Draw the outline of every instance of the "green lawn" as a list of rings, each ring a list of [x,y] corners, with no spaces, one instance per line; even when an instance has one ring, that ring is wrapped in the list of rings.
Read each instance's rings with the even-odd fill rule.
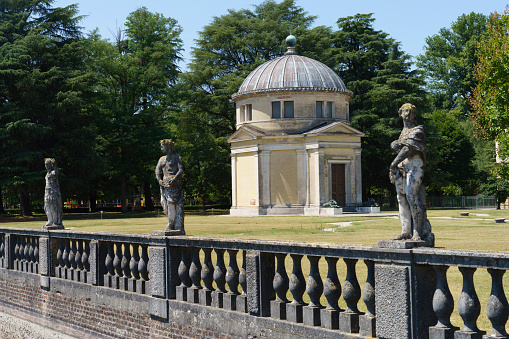
[[[273,216],[249,217],[233,217],[208,213],[187,213],[185,219],[185,228],[188,235],[199,236],[246,239],[284,240],[341,244],[366,245],[374,246],[382,239],[389,239],[399,234],[400,224],[395,213],[382,213],[380,217],[363,217],[355,216],[333,217]],[[451,249],[485,250],[492,251],[509,251],[509,223],[496,224],[494,218],[504,217],[509,219],[509,210],[469,210],[470,216],[460,218],[460,210],[429,210],[428,214],[436,240],[436,246]],[[70,229],[90,232],[149,233],[154,230],[159,230],[165,228],[166,218],[162,213],[153,213],[135,214],[103,213],[103,220],[99,214],[64,215],[64,226]],[[476,271],[475,284],[482,308],[478,326],[485,330],[491,330],[491,325],[486,315],[486,304],[490,294],[491,280],[488,273],[484,269]],[[40,228],[45,222],[45,215],[33,218],[0,217],[0,227]],[[457,304],[462,287],[461,275],[456,267],[451,267],[448,272],[448,279],[451,291]],[[359,283],[363,286],[366,275],[365,265],[361,262],[357,265]],[[340,281],[344,281],[346,272],[344,263],[339,260],[338,271]],[[462,326],[462,321],[458,314],[456,308],[451,321],[457,326]],[[320,262],[320,270],[325,278],[327,270],[326,261],[322,258]],[[505,291],[509,292],[509,273],[504,280]],[[307,260],[303,260],[304,273],[309,272]],[[292,264],[289,257],[286,264],[290,274]],[[366,310],[361,300],[359,309]],[[344,300],[339,305],[345,307]],[[343,223],[335,226],[331,223]]]

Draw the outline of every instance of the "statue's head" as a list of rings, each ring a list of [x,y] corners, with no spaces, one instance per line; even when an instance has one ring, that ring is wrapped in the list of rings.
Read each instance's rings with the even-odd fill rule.
[[[56,162],[54,158],[45,158],[45,165],[46,169],[50,169],[56,167]]]
[[[160,140],[161,149],[165,152],[168,150],[173,150],[174,148],[174,142],[170,139],[162,139],[164,140]]]
[[[417,117],[417,113],[416,106],[412,104],[408,103],[406,103],[402,105],[398,111],[399,116],[402,117],[404,117],[402,115],[404,111],[408,111],[409,113],[409,117],[408,115],[409,120],[414,121]]]

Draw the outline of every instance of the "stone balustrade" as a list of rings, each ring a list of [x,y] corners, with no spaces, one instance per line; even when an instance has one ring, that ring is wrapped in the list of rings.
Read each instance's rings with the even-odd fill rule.
[[[41,276],[41,288],[49,289],[52,279],[60,279],[149,297],[150,313],[156,319],[168,319],[168,301],[182,302],[206,308],[211,312],[218,309],[248,316],[321,329],[327,333],[341,333],[342,337],[418,338],[509,338],[505,329],[509,314],[502,278],[509,265],[509,254],[500,253],[422,248],[418,249],[383,249],[377,247],[248,240],[241,240],[180,236],[168,237],[158,236],[60,231],[48,231],[2,228],[0,232],[0,263],[2,268]],[[487,270],[491,278],[491,294],[485,306],[480,304],[473,277],[476,270]],[[449,267],[458,267],[463,279],[461,295],[451,295],[447,274]],[[493,327],[488,334],[478,329],[477,321],[483,309]],[[461,328],[453,326],[450,319],[456,302],[463,324]],[[360,268],[363,272],[361,280],[357,272]]]

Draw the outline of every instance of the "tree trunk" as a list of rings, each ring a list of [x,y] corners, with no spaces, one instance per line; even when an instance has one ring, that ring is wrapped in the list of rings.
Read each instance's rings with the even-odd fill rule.
[[[123,213],[127,213],[127,179],[124,177],[123,176],[121,183],[121,212]]]
[[[0,185],[0,214],[5,214],[5,212],[3,204],[2,188]]]
[[[32,216],[32,212],[30,196],[27,190],[25,185],[23,185],[20,192],[20,216]]]
[[[89,197],[90,207],[90,212],[96,212],[97,210],[97,203],[96,205],[97,197],[96,191],[95,189],[91,191],[90,190],[88,197]]]
[[[148,211],[153,211],[155,210],[153,200],[152,202],[152,198],[150,186],[150,180],[145,180],[144,185],[145,206],[145,210]]]

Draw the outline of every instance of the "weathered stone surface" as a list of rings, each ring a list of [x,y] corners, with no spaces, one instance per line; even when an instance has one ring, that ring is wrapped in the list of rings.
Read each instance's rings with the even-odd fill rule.
[[[290,303],[286,305],[287,310],[286,311],[287,320],[291,322],[298,323],[302,323],[303,321],[303,305],[300,304]]]
[[[47,170],[47,173],[45,177],[46,182],[44,200],[44,209],[48,219],[46,225],[42,226],[42,229],[63,229],[63,215],[62,202],[58,177],[59,171],[54,158],[45,158],[45,166]]]
[[[435,327],[435,326],[429,328],[429,339],[454,339],[454,335],[455,331],[459,328],[451,328]]]
[[[151,294],[156,297],[167,298],[167,290],[166,285],[167,281],[166,260],[166,247],[152,246],[149,247],[150,259],[148,262],[148,271],[150,275]]]
[[[149,311],[150,315],[163,319],[168,319],[168,301],[164,299],[156,298],[151,298],[149,302]]]
[[[364,336],[371,337],[375,337],[376,335],[376,317],[367,315],[360,315],[359,318],[359,334]]]
[[[334,309],[323,309],[322,308],[320,317],[321,319],[321,326],[328,329],[339,329],[339,311]]]
[[[378,247],[383,248],[404,249],[411,249],[417,247],[429,247],[427,243],[423,241],[405,240],[380,240],[378,243]]]
[[[170,139],[164,139],[160,141],[161,149],[166,155],[160,158],[155,170],[155,175],[160,185],[161,199],[161,203],[164,212],[168,219],[168,223],[164,231],[179,230],[184,234],[184,207],[182,183],[182,176],[184,172],[181,158],[178,153],[174,150],[174,142]],[[162,235],[175,235],[173,234],[159,234]]]
[[[375,290],[377,325],[376,332],[376,336],[380,338],[411,338],[411,333],[409,276],[409,267],[392,265],[375,264]]]
[[[358,333],[359,331],[359,314],[355,313],[340,312],[339,317],[339,327],[340,331],[347,333]]]
[[[416,121],[417,113],[415,106],[407,103],[401,106],[398,112],[403,121],[404,127],[398,139],[391,143],[391,148],[397,155],[390,165],[390,170],[389,175],[391,183],[395,184],[399,206],[399,217],[402,227],[402,233],[394,240],[404,240],[411,239],[415,241],[424,241],[428,247],[434,247],[434,236],[431,232],[431,226],[427,218],[426,211],[426,207],[425,188],[422,182],[424,175],[424,167],[426,160],[426,136],[422,125],[418,125]]]

